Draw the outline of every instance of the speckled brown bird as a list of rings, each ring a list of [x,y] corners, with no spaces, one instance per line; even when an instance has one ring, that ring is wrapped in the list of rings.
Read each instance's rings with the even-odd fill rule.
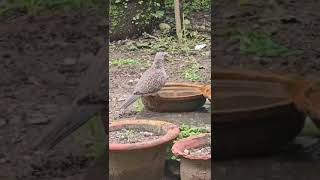
[[[37,139],[36,138],[31,148],[36,151],[46,151],[52,148],[61,141],[83,125],[93,116],[98,113],[100,113],[103,124],[106,128],[106,123],[105,119],[107,119],[106,109],[107,107],[107,83],[106,79],[107,75],[106,69],[107,67],[105,58],[106,56],[106,48],[101,48],[97,55],[91,59],[90,58],[91,63],[88,69],[84,75],[81,79],[81,83],[77,90],[76,95],[72,103],[69,107],[59,114],[58,113],[56,117],[52,124],[50,124],[48,128],[43,130]]]
[[[167,80],[168,77],[165,71],[164,65],[164,61],[165,57],[168,54],[165,52],[157,52],[155,56],[154,61],[151,67],[143,73],[143,74],[136,85],[132,94],[120,108],[120,110],[126,109],[129,106],[136,101],[139,97],[157,93],[165,84]]]

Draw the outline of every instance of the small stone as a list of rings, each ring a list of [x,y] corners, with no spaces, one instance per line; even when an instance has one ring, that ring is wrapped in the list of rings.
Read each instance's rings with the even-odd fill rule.
[[[159,26],[160,30],[165,31],[169,31],[171,28],[169,24],[165,23],[160,23]]]
[[[6,158],[5,157],[1,157],[3,158],[0,158],[0,164],[4,164],[8,162]]]
[[[190,25],[191,24],[190,20],[186,19],[184,19],[184,25]]]
[[[3,118],[0,118],[0,128],[6,126],[7,124],[7,120]]]
[[[40,84],[39,80],[35,77],[34,76],[30,76],[29,78],[28,76],[28,81],[33,84],[36,85],[40,85]]]
[[[203,25],[202,25],[198,27],[200,28],[198,29],[204,30],[207,28]]]
[[[260,59],[259,63],[262,65],[267,65],[269,63],[268,60],[264,59]]]
[[[135,84],[134,83],[134,80],[129,80],[128,84],[131,85]]]
[[[204,44],[198,44],[200,45],[196,45],[194,49],[196,50],[200,50],[206,47],[208,45]]]
[[[125,98],[119,98],[117,101],[119,102],[124,101],[125,101]]]
[[[22,137],[20,136],[15,136],[12,140],[12,141],[14,144],[18,144],[18,143],[22,142]]]
[[[49,119],[44,117],[38,116],[34,116],[32,117],[31,117],[27,119],[27,124],[32,125],[44,125],[49,123],[50,121]]]
[[[189,150],[185,149],[184,152],[185,154],[189,154],[190,153]]]
[[[77,61],[75,58],[65,58],[63,62],[63,65],[72,66],[70,65],[75,65]]]
[[[142,134],[146,137],[152,136],[154,134],[150,132],[142,132]]]

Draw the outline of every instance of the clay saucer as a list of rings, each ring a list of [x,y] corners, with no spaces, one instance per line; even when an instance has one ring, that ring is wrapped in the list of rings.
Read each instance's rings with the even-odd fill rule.
[[[198,109],[204,105],[206,98],[202,93],[200,88],[204,86],[204,84],[194,83],[187,83],[169,82],[155,95],[146,96],[141,99],[143,103],[146,108],[152,111],[159,112],[187,112],[194,111]]]
[[[268,154],[278,151],[296,137],[303,128],[305,120],[305,115],[296,98],[302,94],[305,87],[303,82],[297,81],[285,76],[280,76],[273,74],[239,70],[218,70],[216,69],[214,73],[214,96],[215,102],[213,108],[212,115],[214,131],[214,159],[223,159],[241,156],[246,156]]]

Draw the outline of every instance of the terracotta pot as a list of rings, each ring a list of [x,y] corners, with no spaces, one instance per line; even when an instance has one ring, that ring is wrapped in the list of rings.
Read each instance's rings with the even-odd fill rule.
[[[141,98],[143,103],[146,108],[152,111],[161,112],[187,112],[194,111],[203,106],[206,100],[200,89],[204,84],[188,83],[177,83],[171,82],[166,84],[156,95],[152,95]]]
[[[304,103],[304,107],[305,111],[313,121],[318,128],[320,129],[320,84],[319,82],[315,82],[315,83],[310,84],[306,89],[304,93],[305,100]]]
[[[215,103],[213,107],[212,115],[214,131],[214,159],[226,159],[241,156],[270,154],[278,151],[297,136],[304,126],[305,116],[301,98],[300,98],[308,82],[301,79],[293,79],[286,77],[272,74],[235,70],[224,70],[220,71],[216,69],[214,73],[215,85],[214,93]]]
[[[186,154],[185,151],[186,149],[197,148],[205,145],[210,144],[211,138],[211,134],[209,133],[204,133],[202,134],[182,139],[178,141],[173,145],[172,150],[173,154],[174,154],[181,157],[180,170],[180,172],[181,180],[211,180],[211,154],[208,156],[191,156],[190,154]]]
[[[126,120],[119,120],[112,122],[109,126],[109,132],[117,130],[124,128],[142,129],[163,134],[163,136],[158,139],[153,140],[145,142],[138,143],[124,144],[109,144],[109,180],[141,180],[143,179],[162,180],[164,172],[165,161],[167,157],[166,149],[168,144],[179,135],[179,128],[175,125],[164,121],[146,120],[134,120],[128,119]]]

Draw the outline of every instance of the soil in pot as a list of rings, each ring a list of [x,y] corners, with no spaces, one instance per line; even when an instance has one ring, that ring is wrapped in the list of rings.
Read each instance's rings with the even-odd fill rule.
[[[181,159],[180,170],[181,180],[211,180],[211,135],[207,134],[201,135],[202,134],[180,140],[174,146],[172,150],[174,154],[182,156]]]
[[[185,153],[195,157],[200,156],[207,156],[211,155],[211,146],[212,145],[208,144],[207,145],[196,148],[187,149],[183,152]]]
[[[153,132],[141,129],[135,129],[123,128],[125,129],[121,129],[109,132],[109,143],[120,144],[136,143],[148,141],[157,139],[161,137],[162,135],[158,133]]]

